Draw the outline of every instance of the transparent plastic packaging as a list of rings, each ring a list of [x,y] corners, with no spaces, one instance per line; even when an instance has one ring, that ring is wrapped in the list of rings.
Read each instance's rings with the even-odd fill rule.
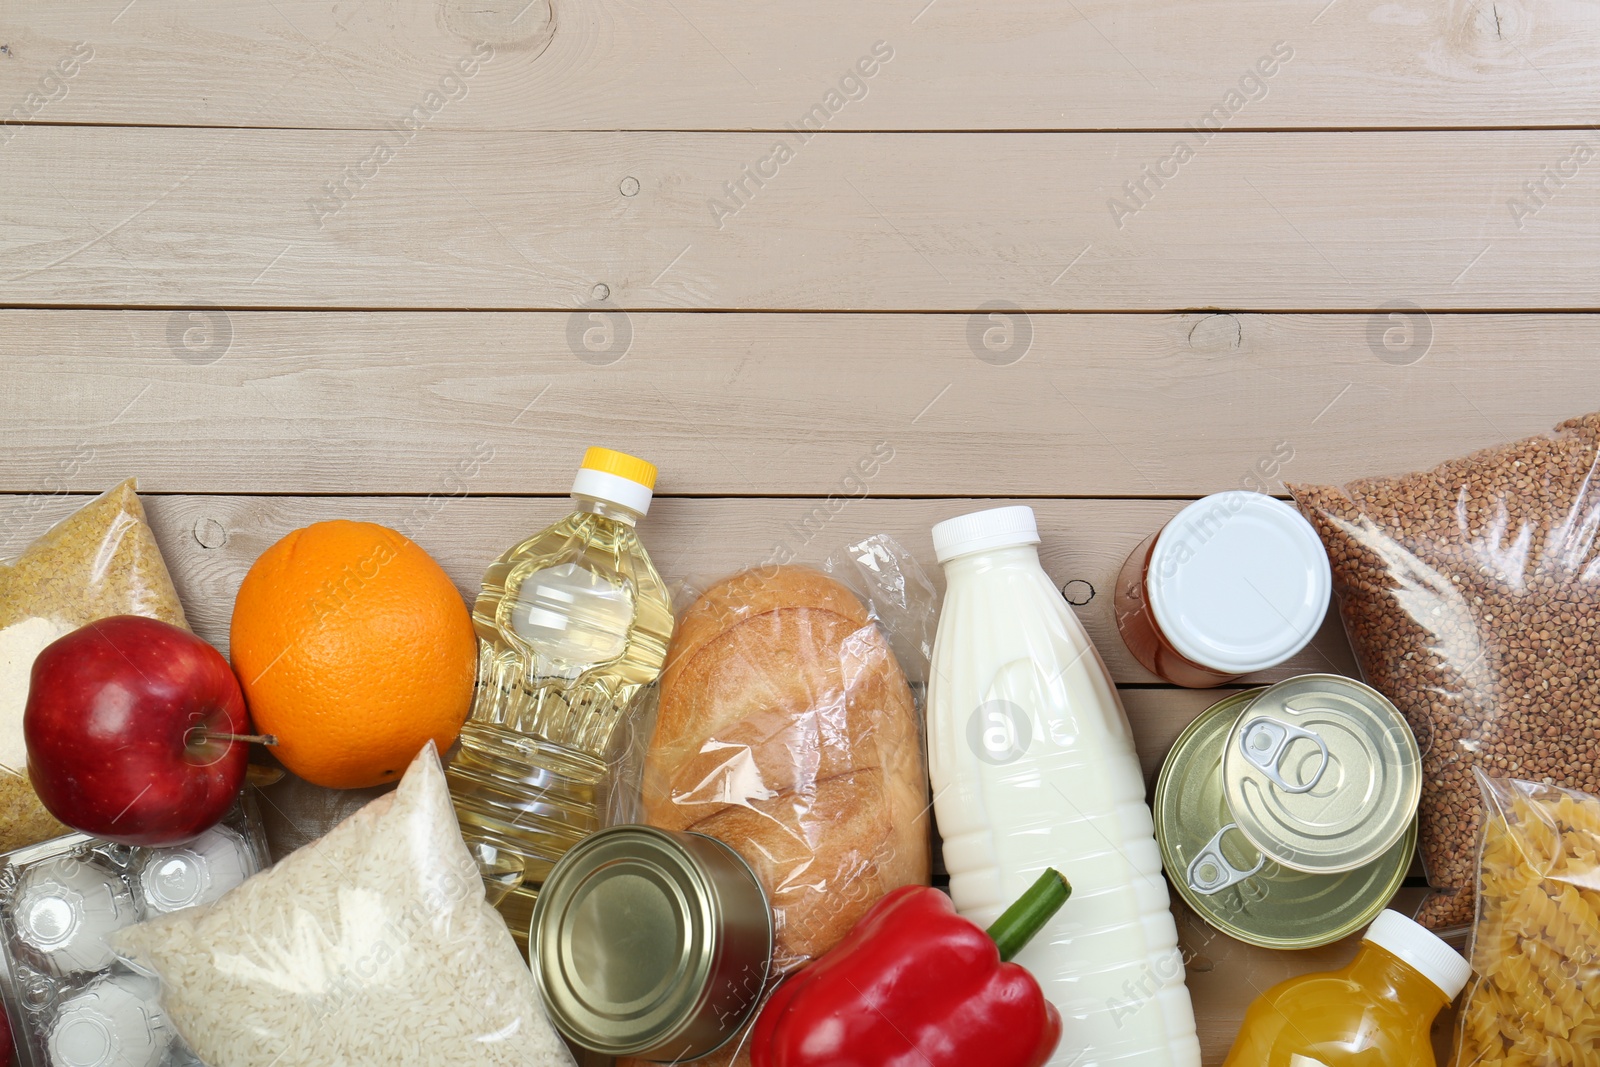
[[[149,978],[135,974],[119,973],[103,975],[65,1001],[52,1023],[46,1043],[51,1064],[61,1067],[158,1067],[166,1060],[174,1038],[159,1007],[156,984]]]
[[[116,933],[142,920],[186,905],[172,894],[173,888],[205,886],[199,896],[223,893],[267,865],[267,849],[254,804],[247,793],[221,823],[189,845],[158,849],[128,847],[76,833],[18,850],[0,860],[0,996],[16,1024],[19,1067],[184,1067],[197,1062],[186,1046],[175,1038],[159,1006],[155,982],[131,972],[118,961],[111,942]]]
[[[1478,770],[1485,811],[1479,867],[1478,917],[1472,940],[1471,963],[1478,977],[1468,989],[1459,1020],[1455,1067],[1579,1067],[1596,1063],[1600,1040],[1600,798],[1586,793],[1519,780],[1491,778]]]
[[[1480,451],[1427,471],[1393,478],[1365,478],[1340,487],[1288,486],[1328,549],[1343,620],[1365,679],[1404,712],[1423,752],[1425,784],[1419,816],[1421,853],[1434,894],[1425,901],[1417,919],[1432,930],[1465,929],[1472,921],[1480,805],[1473,770],[1600,793],[1600,734],[1593,727],[1600,705],[1600,423],[1599,412],[1563,422],[1550,433]]]
[[[460,835],[437,753],[430,742],[414,760],[395,791],[372,802],[321,838],[206,906],[149,921],[116,934],[115,946],[135,967],[159,977],[165,1017],[209,1067],[330,1067],[379,1063],[402,1067],[571,1067],[572,1058],[548,1023],[533,978],[502,920],[486,900],[484,883]]]
[[[649,464],[608,450],[591,448],[574,486],[572,514],[512,547],[487,568],[472,614],[480,648],[477,694],[447,774],[463,834],[518,945],[525,945],[535,899],[544,879],[561,855],[601,827],[608,798],[607,760],[615,740],[659,676],[673,624],[670,597],[636,529],[648,506],[650,490],[643,484],[589,467],[592,460],[640,473]]]
[[[131,478],[84,505],[29,544],[19,556],[0,564],[0,853],[68,833],[39,802],[27,778],[22,724],[32,661],[45,646],[82,625],[111,616],[129,614],[148,616],[186,627],[185,617]]]
[[[774,910],[777,939],[770,986],[835,944],[879,897],[897,886],[929,882],[930,832],[920,715],[897,653],[924,678],[936,604],[934,589],[909,553],[887,536],[875,535],[852,544],[820,570],[786,564],[755,567],[712,584],[680,616],[661,679],[659,708],[644,767],[642,806],[645,823],[710,835],[739,851],[761,880]],[[700,1063],[708,1065],[747,1064],[746,1033]]]

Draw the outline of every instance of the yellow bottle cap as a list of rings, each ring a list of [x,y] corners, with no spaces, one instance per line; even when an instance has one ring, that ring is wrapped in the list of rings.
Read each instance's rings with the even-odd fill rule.
[[[617,476],[640,484],[653,491],[657,475],[657,469],[653,464],[622,452],[600,447],[590,447],[586,452],[582,464],[582,469],[596,471]]]

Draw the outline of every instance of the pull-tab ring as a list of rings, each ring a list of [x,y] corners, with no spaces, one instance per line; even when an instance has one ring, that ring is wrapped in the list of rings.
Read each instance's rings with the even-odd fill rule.
[[[1191,889],[1200,894],[1208,896],[1248,879],[1263,869],[1267,859],[1258,853],[1258,861],[1249,871],[1242,871],[1232,866],[1222,852],[1221,843],[1225,835],[1231,830],[1237,830],[1237,823],[1229,823],[1222,827],[1191,861],[1186,872],[1187,883]],[[1210,877],[1204,877],[1205,868],[1210,868],[1213,873]]]
[[[1326,742],[1316,733],[1264,715],[1248,723],[1240,735],[1239,747],[1247,760],[1266,775],[1272,782],[1287,793],[1298,794],[1309,792],[1319,783],[1330,762],[1330,754]],[[1282,777],[1281,763],[1292,743],[1300,738],[1315,743],[1320,751],[1320,762],[1316,771],[1306,783],[1292,785]]]

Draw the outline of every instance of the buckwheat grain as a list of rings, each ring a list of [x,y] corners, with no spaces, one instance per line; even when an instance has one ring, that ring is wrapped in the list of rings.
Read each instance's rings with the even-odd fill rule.
[[[1424,905],[1418,920],[1436,930],[1472,922],[1480,803],[1472,769],[1590,792],[1600,791],[1600,412],[1563,422],[1550,434],[1492,448],[1404,477],[1360,479],[1343,487],[1292,485],[1288,488],[1327,546],[1344,623],[1365,678],[1406,714],[1424,754],[1425,783],[1420,814],[1420,848],[1434,893]]]

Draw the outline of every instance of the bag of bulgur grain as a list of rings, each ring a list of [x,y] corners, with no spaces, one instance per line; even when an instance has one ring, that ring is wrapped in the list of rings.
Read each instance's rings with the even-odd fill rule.
[[[571,1056],[548,1022],[534,978],[499,914],[487,903],[482,877],[460,834],[437,751],[428,741],[394,791],[372,802],[319,839],[232,890],[216,902],[124,929],[113,936],[113,947],[134,965],[159,977],[163,1012],[193,1050],[209,1067],[458,1067],[572,1067]]]
[[[1408,718],[1423,752],[1425,777],[1420,813],[1420,851],[1434,892],[1424,904],[1418,920],[1436,931],[1467,926],[1473,919],[1480,804],[1473,770],[1591,793],[1600,792],[1600,416],[1599,412],[1561,423],[1552,433],[1480,451],[1418,474],[1358,480],[1342,487],[1288,486],[1328,549],[1344,624],[1366,681],[1389,697]]]
[[[60,521],[9,562],[0,563],[0,853],[68,832],[40,804],[26,776],[23,718],[33,660],[49,643],[86,623],[114,615],[139,614],[186,627],[185,616],[135,490],[134,480],[129,479]]]

